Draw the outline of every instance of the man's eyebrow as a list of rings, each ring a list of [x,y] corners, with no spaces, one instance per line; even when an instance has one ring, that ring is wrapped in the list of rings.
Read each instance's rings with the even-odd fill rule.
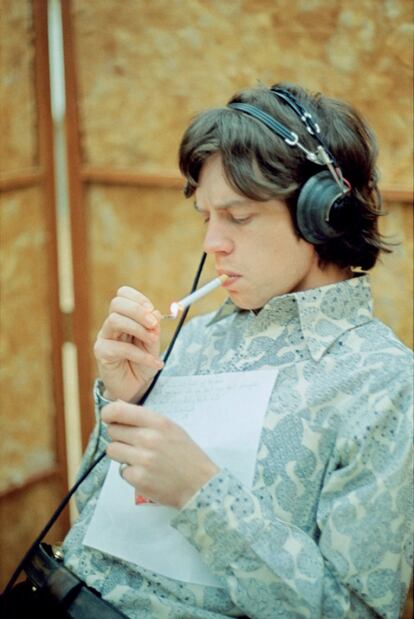
[[[247,198],[242,198],[238,199],[236,198],[223,203],[213,207],[218,210],[242,206],[252,206],[252,201]],[[193,204],[194,209],[198,212],[203,212],[202,208],[198,206],[195,201]]]

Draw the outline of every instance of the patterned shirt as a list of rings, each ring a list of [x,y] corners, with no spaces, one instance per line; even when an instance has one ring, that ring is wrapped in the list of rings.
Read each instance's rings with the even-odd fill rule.
[[[272,298],[258,313],[239,309],[228,299],[217,313],[195,318],[184,327],[163,373],[178,376],[274,368],[279,369],[262,430],[252,490],[246,488],[225,468],[204,485],[174,517],[171,524],[199,551],[202,559],[221,582],[224,588],[190,584],[171,579],[119,560],[82,544],[109,465],[108,457],[101,461],[78,491],[79,518],[64,543],[65,564],[128,617],[151,619],[213,619],[247,616],[253,619],[398,617],[408,589],[412,562],[412,354],[384,324],[373,318],[369,280],[363,275],[340,283]],[[88,465],[95,450],[104,451],[109,439],[99,419],[83,461],[82,470]]]

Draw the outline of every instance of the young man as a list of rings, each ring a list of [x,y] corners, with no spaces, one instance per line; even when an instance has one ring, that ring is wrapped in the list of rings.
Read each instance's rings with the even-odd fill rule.
[[[180,150],[180,165],[187,182],[186,189],[205,227],[204,249],[214,261],[217,273],[229,276],[225,284],[229,298],[216,314],[194,318],[184,329],[163,372],[166,376],[192,376],[274,369],[277,375],[262,424],[252,488],[242,484],[234,474],[211,459],[178,423],[145,406],[135,406],[163,364],[159,359],[160,316],[148,298],[133,288],[120,287],[94,345],[100,377],[95,389],[98,423],[84,460],[84,469],[94,454],[105,450],[108,454],[79,489],[80,516],[64,542],[65,565],[130,618],[215,618],[248,616],[257,619],[301,617],[315,618],[398,617],[409,585],[411,558],[411,355],[386,326],[373,318],[368,277],[360,271],[371,269],[384,246],[376,228],[380,204],[376,181],[376,145],[370,132],[352,107],[296,87],[278,85],[271,89],[260,87],[237,94],[226,107],[207,111],[196,118],[185,133]],[[141,495],[160,505],[176,508],[169,524],[189,542],[217,581],[217,586],[176,579],[119,559],[83,544],[111,459],[122,464],[121,475]]]

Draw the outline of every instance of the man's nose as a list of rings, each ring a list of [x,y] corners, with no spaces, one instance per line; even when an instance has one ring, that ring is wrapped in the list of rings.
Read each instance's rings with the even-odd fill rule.
[[[225,232],[222,225],[220,223],[209,220],[208,227],[204,239],[203,246],[204,250],[207,254],[226,253],[226,254],[231,253],[233,246],[233,242]]]

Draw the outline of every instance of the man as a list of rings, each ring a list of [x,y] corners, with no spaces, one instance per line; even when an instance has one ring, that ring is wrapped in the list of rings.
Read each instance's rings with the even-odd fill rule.
[[[205,228],[204,249],[213,259],[218,274],[227,274],[228,301],[215,314],[193,319],[181,333],[162,374],[185,377],[275,368],[276,379],[261,429],[252,488],[244,485],[227,468],[219,466],[178,423],[146,406],[136,406],[163,363],[160,359],[160,314],[144,294],[126,286],[118,290],[94,345],[100,377],[95,388],[98,422],[83,463],[84,469],[98,451],[108,453],[79,489],[79,518],[64,542],[65,565],[128,617],[162,618],[287,617],[399,617],[410,579],[411,353],[373,315],[367,275],[384,246],[376,226],[380,208],[375,165],[377,147],[369,130],[352,107],[296,87],[277,85],[271,89],[262,86],[239,93],[224,107],[199,114],[185,133],[180,150],[180,167],[187,181],[186,195],[195,197],[194,206]],[[191,544],[220,586],[174,579],[83,544],[111,459],[122,464],[121,475],[146,500],[176,509],[169,524]]]

